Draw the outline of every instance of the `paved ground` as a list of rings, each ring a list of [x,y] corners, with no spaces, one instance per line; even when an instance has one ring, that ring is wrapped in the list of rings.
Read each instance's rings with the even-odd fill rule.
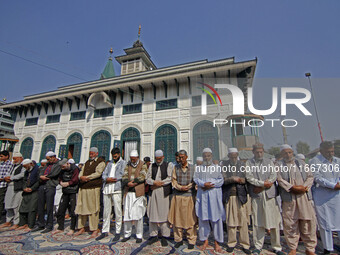
[[[145,223],[144,227],[145,231],[143,242],[140,244],[136,244],[134,236],[127,243],[117,242],[111,242],[114,236],[110,235],[100,241],[98,241],[91,239],[89,234],[87,233],[77,237],[70,237],[66,236],[68,226],[65,233],[53,234],[55,233],[40,234],[39,232],[31,233],[24,231],[7,231],[7,229],[0,230],[0,254],[41,254],[58,255],[65,254],[69,255],[74,254],[104,255],[109,254],[196,254],[215,254],[212,246],[210,247],[204,252],[200,251],[196,245],[195,250],[188,250],[186,242],[178,249],[174,248],[174,242],[173,238],[169,238],[169,247],[162,247],[158,241],[152,245],[147,245],[146,241],[148,237],[148,227]],[[270,250],[270,240],[268,235],[265,241],[265,248],[262,253],[265,254],[273,254]],[[287,248],[283,237],[282,236],[281,241],[284,251],[287,252]],[[304,251],[303,244],[300,242],[299,249],[299,253],[303,255]],[[236,254],[244,254],[237,246],[233,253]],[[321,243],[319,241],[317,249],[318,254],[322,253]],[[226,246],[222,246],[223,254],[227,254],[226,250]],[[67,227],[70,221],[66,221],[66,225]],[[250,229],[250,237],[252,237],[252,233]],[[113,227],[111,232],[114,232]],[[211,246],[213,243],[211,240]],[[197,245],[200,245],[199,241]]]

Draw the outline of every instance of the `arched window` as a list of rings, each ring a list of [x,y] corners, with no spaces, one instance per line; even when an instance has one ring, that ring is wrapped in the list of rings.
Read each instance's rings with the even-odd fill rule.
[[[196,157],[201,156],[202,156],[202,152],[204,148],[210,148],[213,152],[213,158],[217,160],[219,160],[219,153],[218,132],[217,127],[213,127],[213,126],[212,122],[208,121],[201,121],[194,126],[193,133],[193,147],[194,155],[193,162],[196,162]]]
[[[163,151],[164,155],[164,160],[168,162],[172,162],[175,161],[175,154],[177,151],[177,131],[175,127],[169,124],[165,124],[158,128],[156,132],[155,141],[155,150],[161,149]]]
[[[48,135],[44,140],[42,144],[40,159],[41,162],[41,160],[46,158],[46,154],[48,151],[52,151],[55,152],[56,140],[54,136],[52,135]]]
[[[68,158],[73,158],[77,164],[78,163],[81,162],[80,161],[82,145],[82,135],[79,133],[72,133],[74,134],[70,135],[67,141]]]
[[[124,155],[124,159],[128,161],[129,159],[130,152],[133,150],[137,150],[140,154],[140,133],[137,128],[130,127],[123,131],[123,132],[121,136],[122,148],[122,155]]]
[[[33,139],[31,138],[26,138],[21,144],[20,152],[22,155],[24,159],[31,159],[33,148]]]
[[[98,149],[98,156],[104,156],[106,161],[109,160],[110,160],[110,150],[111,136],[109,132],[104,130],[100,130],[93,135],[91,139],[91,147],[97,147]]]

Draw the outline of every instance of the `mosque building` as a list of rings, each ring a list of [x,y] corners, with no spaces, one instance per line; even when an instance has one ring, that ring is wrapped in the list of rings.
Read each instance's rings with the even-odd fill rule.
[[[214,119],[231,119],[233,104],[231,94],[222,89],[214,89],[214,83],[237,85],[245,94],[248,87],[252,86],[257,59],[237,63],[233,57],[213,61],[203,60],[166,67],[157,68],[139,38],[131,48],[124,49],[125,55],[115,57],[121,66],[120,75],[116,77],[111,56],[109,59],[100,79],[62,87],[48,92],[27,96],[23,100],[2,105],[0,107],[11,113],[14,123],[14,132],[19,141],[15,144],[13,152],[21,152],[25,158],[31,158],[38,161],[44,158],[47,151],[55,151],[59,157],[73,158],[78,163],[87,161],[90,147],[97,146],[100,155],[109,161],[111,149],[117,146],[121,148],[125,159],[131,150],[137,149],[141,158],[149,155],[152,159],[155,150],[163,149],[166,161],[174,161],[176,151],[183,149],[187,151],[191,162],[201,154],[203,148],[210,147],[216,159],[226,157],[228,147],[248,148],[259,139],[256,130],[246,134],[244,127],[236,131],[227,125],[218,125],[214,127]],[[206,114],[202,114],[202,102],[206,104]]]

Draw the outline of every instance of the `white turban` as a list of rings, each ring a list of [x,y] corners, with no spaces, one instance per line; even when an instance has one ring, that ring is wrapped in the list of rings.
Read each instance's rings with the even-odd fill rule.
[[[68,160],[68,163],[73,164],[75,164],[74,158],[73,160],[72,158]]]
[[[159,150],[155,151],[155,157],[162,157],[164,155],[162,150]]]
[[[203,157],[198,157],[197,156],[196,161],[200,161],[203,162]]]
[[[52,151],[50,151],[46,153],[46,157],[51,157],[56,156],[56,153]]]
[[[47,159],[43,159],[42,161],[41,159],[41,163],[48,163]]]
[[[203,153],[209,152],[207,153],[212,153],[212,150],[210,148],[205,148],[203,151]]]
[[[22,165],[27,165],[32,163],[32,160],[30,159],[24,159],[22,163]]]
[[[15,153],[14,152],[13,157],[23,157],[21,153]]]
[[[228,148],[228,154],[231,153],[238,153],[238,149],[236,148]]]
[[[305,160],[305,156],[302,154],[298,154],[297,153],[296,158],[301,160]]]
[[[282,146],[281,144],[280,151],[286,150],[284,149],[289,149],[293,150],[291,146],[287,144],[283,144]]]
[[[138,157],[139,155],[137,150],[132,150],[130,154],[130,157]]]
[[[90,152],[98,153],[98,148],[96,147],[91,147],[90,150]]]

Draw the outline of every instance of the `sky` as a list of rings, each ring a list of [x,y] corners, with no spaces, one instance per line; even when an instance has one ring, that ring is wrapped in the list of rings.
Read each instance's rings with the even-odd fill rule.
[[[312,73],[312,82],[322,129],[325,139],[332,140],[340,137],[338,133],[340,80],[339,70],[340,20],[339,16],[340,4],[339,0],[309,0],[293,1],[254,0],[170,1],[113,1],[109,0],[93,1],[81,0],[61,1],[6,1],[0,0],[0,79],[1,89],[0,98],[6,98],[7,102],[22,100],[25,96],[56,89],[61,86],[69,85],[98,79],[106,64],[109,54],[109,48],[113,48],[115,56],[124,55],[123,49],[131,47],[137,38],[138,26],[142,25],[141,40],[158,68],[205,59],[210,61],[234,56],[236,61],[258,59],[255,75],[254,88],[254,100],[256,107],[265,109],[271,106],[271,87],[303,87],[309,89],[309,82],[304,76],[305,72]],[[295,118],[299,123],[298,127],[287,129],[289,143],[294,145],[300,140],[306,142],[314,149],[320,142],[313,105],[311,100],[306,106],[313,116],[305,116],[294,107],[288,108],[287,118]],[[266,127],[261,130],[261,138],[267,147],[276,146],[282,142],[282,129]],[[120,65],[114,60],[116,75],[120,72]],[[267,118],[279,117],[279,110]]]

